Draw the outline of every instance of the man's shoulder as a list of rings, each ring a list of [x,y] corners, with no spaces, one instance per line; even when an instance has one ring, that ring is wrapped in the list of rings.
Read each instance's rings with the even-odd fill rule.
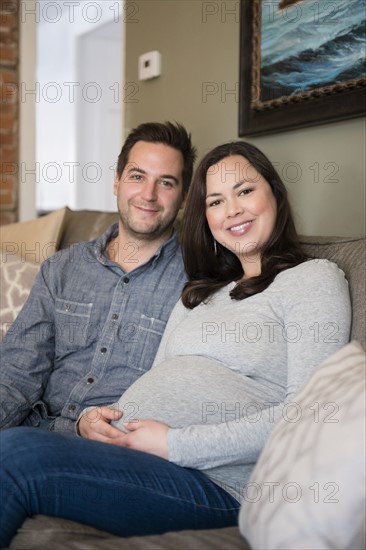
[[[79,269],[90,269],[91,264],[97,262],[97,255],[96,240],[92,241],[82,242],[72,244],[66,248],[62,249],[55,254],[44,261],[41,267],[43,272],[63,272],[72,269],[72,270]]]

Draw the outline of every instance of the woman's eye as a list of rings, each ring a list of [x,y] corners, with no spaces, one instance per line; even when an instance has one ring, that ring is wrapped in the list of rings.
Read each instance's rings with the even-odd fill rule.
[[[210,202],[208,205],[208,207],[213,207],[218,205],[222,202],[219,200],[215,200],[217,201]]]
[[[251,188],[248,188],[244,189],[240,191],[240,195],[246,195],[252,192],[254,190]]]

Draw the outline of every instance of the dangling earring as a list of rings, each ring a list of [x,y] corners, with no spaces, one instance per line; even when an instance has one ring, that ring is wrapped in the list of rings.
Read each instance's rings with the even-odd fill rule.
[[[215,238],[214,240],[214,251],[216,257],[217,255],[217,244]]]

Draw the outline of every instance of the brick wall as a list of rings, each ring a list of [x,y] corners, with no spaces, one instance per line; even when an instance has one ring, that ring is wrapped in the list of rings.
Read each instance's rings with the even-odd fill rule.
[[[0,0],[0,79],[1,91],[0,106],[1,110],[0,125],[0,225],[17,221],[18,217],[18,169],[19,113],[18,94],[19,40],[19,23],[18,0]]]

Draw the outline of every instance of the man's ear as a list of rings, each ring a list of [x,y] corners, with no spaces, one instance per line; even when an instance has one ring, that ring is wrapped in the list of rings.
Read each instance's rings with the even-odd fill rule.
[[[187,197],[187,193],[186,191],[183,195],[183,199],[181,204],[180,206],[180,210],[183,209],[184,209]]]
[[[114,195],[117,196],[118,196],[118,190],[120,179],[118,177],[117,173],[116,173],[114,181],[113,190]]]

